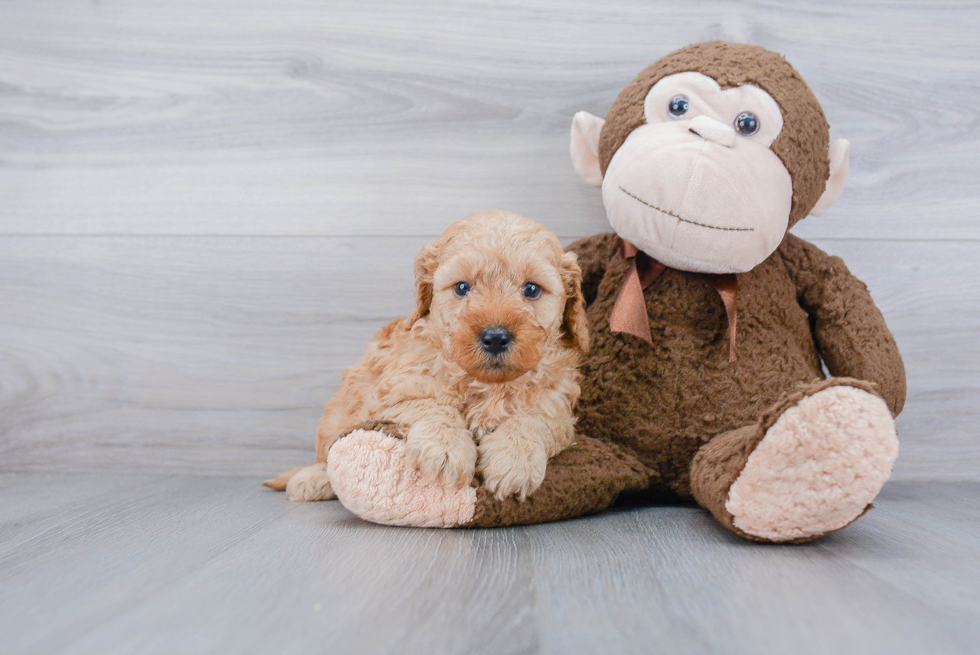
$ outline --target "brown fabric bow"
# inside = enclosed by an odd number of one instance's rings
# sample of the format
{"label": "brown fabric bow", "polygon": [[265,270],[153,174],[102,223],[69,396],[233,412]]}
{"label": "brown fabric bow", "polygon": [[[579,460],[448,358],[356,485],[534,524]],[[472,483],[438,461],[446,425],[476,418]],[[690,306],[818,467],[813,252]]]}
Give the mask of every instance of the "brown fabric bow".
{"label": "brown fabric bow", "polygon": [[[609,324],[612,332],[623,332],[632,334],[652,344],[652,339],[643,291],[659,277],[666,269],[665,265],[651,258],[631,243],[623,240],[623,256],[630,260],[630,268],[617,297],[610,315]],[[724,305],[729,325],[729,361],[734,362],[737,358],[736,340],[737,324],[737,277],[733,274],[695,274],[715,289],[719,294]]]}

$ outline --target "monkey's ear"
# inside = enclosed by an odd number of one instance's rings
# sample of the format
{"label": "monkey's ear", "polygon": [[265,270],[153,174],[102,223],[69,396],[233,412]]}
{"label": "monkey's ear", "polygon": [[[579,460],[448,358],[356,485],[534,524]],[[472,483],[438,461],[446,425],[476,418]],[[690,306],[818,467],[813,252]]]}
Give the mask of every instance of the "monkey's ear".
{"label": "monkey's ear", "polygon": [[415,309],[409,318],[409,322],[413,324],[422,317],[428,315],[433,295],[433,278],[438,262],[438,249],[434,243],[423,247],[415,260],[414,269],[416,281],[416,296],[417,304]]}
{"label": "monkey's ear", "polygon": [[561,274],[566,296],[566,302],[563,314],[562,330],[564,343],[585,353],[589,351],[589,335],[588,324],[585,312],[585,302],[581,287],[582,277],[582,272],[575,253],[567,252],[562,255],[561,266]]}
{"label": "monkey's ear", "polygon": [[571,131],[571,144],[570,151],[574,168],[584,181],[593,186],[598,187],[602,185],[602,177],[598,155],[600,134],[605,121],[601,118],[584,111],[579,111],[574,115]]}
{"label": "monkey's ear", "polygon": [[814,215],[820,215],[826,212],[842,193],[846,180],[849,164],[849,142],[845,139],[838,139],[831,144],[828,152],[830,167],[830,175],[826,183],[825,190],[810,213]]}

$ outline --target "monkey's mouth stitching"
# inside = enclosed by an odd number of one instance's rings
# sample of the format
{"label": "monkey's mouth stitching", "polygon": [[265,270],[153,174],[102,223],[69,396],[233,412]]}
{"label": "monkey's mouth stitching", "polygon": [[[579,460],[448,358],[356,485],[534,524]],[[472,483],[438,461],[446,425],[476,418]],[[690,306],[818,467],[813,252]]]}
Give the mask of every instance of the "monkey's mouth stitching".
{"label": "monkey's mouth stitching", "polygon": [[619,190],[640,203],[655,210],[675,218],[683,222],[706,228],[725,231],[754,231],[754,228],[723,227],[704,224],[686,219],[668,210],[662,209],[651,204],[639,198],[620,186]]}

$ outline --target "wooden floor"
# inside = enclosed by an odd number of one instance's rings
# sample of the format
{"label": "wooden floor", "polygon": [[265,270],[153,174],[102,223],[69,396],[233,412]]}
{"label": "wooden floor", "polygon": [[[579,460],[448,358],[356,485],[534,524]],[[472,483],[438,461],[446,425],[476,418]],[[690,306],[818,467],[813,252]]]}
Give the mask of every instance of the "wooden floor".
{"label": "wooden floor", "polygon": [[840,533],[806,546],[759,546],[732,537],[697,507],[622,508],[596,517],[525,528],[461,531],[386,528],[361,522],[335,502],[299,505],[244,478],[194,476],[47,474],[0,474],[0,648],[2,653],[400,653],[404,654],[523,653],[847,653],[977,653],[980,638],[980,483],[897,483],[887,487],[873,511]]}
{"label": "wooden floor", "polygon": [[[743,1],[439,0],[4,0],[0,5],[0,653],[610,653],[980,653],[980,3],[975,0],[795,0]],[[836,136],[852,141],[848,187],[827,215],[804,219],[793,232],[840,256],[869,287],[896,337],[909,373],[909,400],[898,422],[902,453],[877,509],[841,533],[802,547],[759,546],[736,540],[694,507],[649,507],[531,528],[448,532],[387,529],[358,522],[335,503],[299,505],[257,486],[270,473],[310,461],[319,410],[374,329],[413,306],[412,261],[449,223],[472,211],[500,207],[539,219],[566,241],[608,230],[599,192],[577,179],[568,156],[570,122],[578,109],[604,115],[617,93],[639,70],[676,47],[711,38],[756,43],[784,53],[815,90]]]}

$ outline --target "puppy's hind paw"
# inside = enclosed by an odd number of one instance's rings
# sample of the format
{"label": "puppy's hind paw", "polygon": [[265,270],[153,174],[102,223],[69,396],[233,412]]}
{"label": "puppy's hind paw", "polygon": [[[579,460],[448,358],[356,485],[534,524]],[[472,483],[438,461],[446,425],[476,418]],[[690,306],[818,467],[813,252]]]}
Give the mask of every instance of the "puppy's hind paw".
{"label": "puppy's hind paw", "polygon": [[289,480],[286,486],[286,491],[289,498],[294,501],[312,501],[331,500],[336,498],[327,473],[325,463],[318,463],[302,469],[293,475]]}

